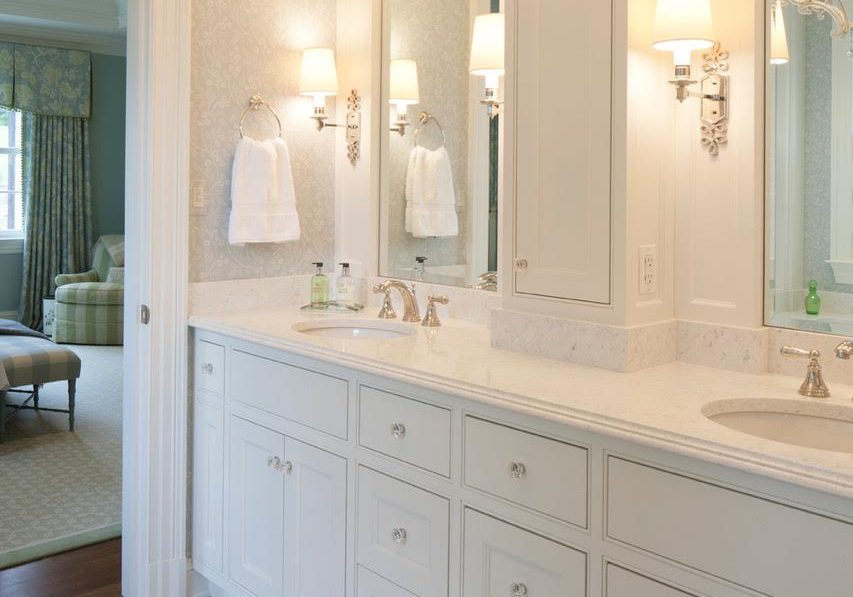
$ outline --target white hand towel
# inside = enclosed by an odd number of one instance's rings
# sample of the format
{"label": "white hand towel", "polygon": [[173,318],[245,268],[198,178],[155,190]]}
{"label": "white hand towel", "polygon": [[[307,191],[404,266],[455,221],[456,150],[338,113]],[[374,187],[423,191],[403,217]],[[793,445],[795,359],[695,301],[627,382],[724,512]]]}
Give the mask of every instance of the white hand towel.
{"label": "white hand towel", "polygon": [[245,137],[238,143],[232,171],[231,197],[232,203],[229,224],[229,242],[233,245],[242,246],[252,243],[276,243],[300,239],[300,228],[288,149],[286,143],[280,138],[263,142]]}
{"label": "white hand towel", "polygon": [[429,150],[422,147],[415,147],[411,153],[407,172],[406,193],[405,229],[415,237],[421,238],[436,237],[450,237],[458,235],[458,223],[452,169],[449,155],[444,147],[434,150]]}

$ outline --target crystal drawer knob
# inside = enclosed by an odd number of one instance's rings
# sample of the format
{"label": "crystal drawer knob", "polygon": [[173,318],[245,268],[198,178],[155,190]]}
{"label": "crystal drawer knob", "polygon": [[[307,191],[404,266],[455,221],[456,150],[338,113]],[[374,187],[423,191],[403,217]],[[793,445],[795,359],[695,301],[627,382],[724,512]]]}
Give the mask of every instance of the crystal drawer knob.
{"label": "crystal drawer knob", "polygon": [[407,538],[407,533],[405,529],[401,528],[396,528],[392,530],[391,536],[394,543],[398,545],[402,545],[406,542]]}
{"label": "crystal drawer knob", "polygon": [[214,367],[212,363],[207,363],[203,364],[202,369],[203,373],[210,375],[212,375],[214,370]]}
{"label": "crystal drawer knob", "polygon": [[291,474],[293,469],[293,464],[289,461],[285,461],[281,466],[281,471],[285,474]]}
{"label": "crystal drawer knob", "polygon": [[391,427],[391,433],[394,438],[399,439],[403,438],[406,433],[406,428],[404,424],[400,423],[394,423]]}
{"label": "crystal drawer knob", "polygon": [[526,597],[528,594],[528,590],[526,585],[522,583],[513,583],[511,586],[511,597]]}
{"label": "crystal drawer knob", "polygon": [[279,470],[281,467],[281,461],[279,457],[271,456],[267,460],[267,466],[275,470]]}
{"label": "crystal drawer knob", "polygon": [[517,259],[516,258],[515,263],[516,270],[521,271],[526,270],[528,267],[528,261],[525,259]]}
{"label": "crystal drawer knob", "polygon": [[508,468],[509,476],[514,480],[520,480],[526,476],[526,467],[523,463],[519,462],[511,462]]}

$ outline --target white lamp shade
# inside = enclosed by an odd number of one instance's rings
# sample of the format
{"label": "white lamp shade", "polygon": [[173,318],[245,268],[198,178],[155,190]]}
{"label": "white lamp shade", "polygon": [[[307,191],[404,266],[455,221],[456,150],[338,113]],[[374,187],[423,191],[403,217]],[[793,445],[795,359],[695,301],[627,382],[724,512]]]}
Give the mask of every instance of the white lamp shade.
{"label": "white lamp shade", "polygon": [[391,61],[390,68],[390,82],[389,99],[390,103],[398,105],[411,105],[419,103],[419,89],[417,67],[416,61],[411,60],[396,59]]}
{"label": "white lamp shade", "polygon": [[714,35],[710,0],[657,0],[656,15],[653,42],[652,46],[656,49],[675,53],[682,57],[686,54],[689,62],[689,53],[695,50],[706,49],[713,46]]}
{"label": "white lamp shade", "polygon": [[773,10],[771,24],[771,51],[770,64],[780,65],[788,63],[790,58],[783,12],[781,4],[781,0],[776,0]]}
{"label": "white lamp shade", "polygon": [[310,48],[303,51],[300,82],[300,94],[316,96],[333,96],[338,94],[338,83],[334,50],[329,48]]}
{"label": "white lamp shade", "polygon": [[491,14],[480,15],[475,18],[472,40],[470,63],[470,74],[482,76],[499,76],[505,74],[505,19],[503,13],[489,13]]}

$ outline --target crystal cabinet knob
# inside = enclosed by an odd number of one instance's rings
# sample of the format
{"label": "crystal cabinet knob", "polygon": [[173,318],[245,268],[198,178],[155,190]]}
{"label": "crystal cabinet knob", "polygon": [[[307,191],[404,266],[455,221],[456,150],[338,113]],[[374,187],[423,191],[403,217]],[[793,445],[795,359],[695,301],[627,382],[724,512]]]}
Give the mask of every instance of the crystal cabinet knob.
{"label": "crystal cabinet knob", "polygon": [[291,474],[293,469],[293,464],[289,461],[285,461],[281,466],[281,471],[285,474]]}
{"label": "crystal cabinet knob", "polygon": [[270,456],[267,460],[267,466],[275,470],[279,470],[281,467],[281,461],[279,457],[274,456]]}
{"label": "crystal cabinet knob", "polygon": [[526,467],[523,463],[519,462],[511,462],[508,468],[509,476],[514,480],[519,480],[526,476]]}
{"label": "crystal cabinet knob", "polygon": [[403,528],[394,528],[391,534],[392,540],[395,544],[400,545],[404,544],[407,539],[407,531]]}
{"label": "crystal cabinet knob", "polygon": [[522,583],[513,583],[511,586],[511,597],[526,597],[528,594],[528,590],[526,585]]}
{"label": "crystal cabinet knob", "polygon": [[397,439],[401,439],[405,436],[406,432],[406,428],[404,424],[400,423],[394,423],[391,427],[391,433],[393,437]]}
{"label": "crystal cabinet knob", "polygon": [[526,270],[528,267],[528,261],[525,259],[517,259],[516,258],[515,263],[516,270],[521,271]]}
{"label": "crystal cabinet knob", "polygon": [[212,363],[206,363],[202,365],[202,372],[209,375],[213,375],[214,367]]}

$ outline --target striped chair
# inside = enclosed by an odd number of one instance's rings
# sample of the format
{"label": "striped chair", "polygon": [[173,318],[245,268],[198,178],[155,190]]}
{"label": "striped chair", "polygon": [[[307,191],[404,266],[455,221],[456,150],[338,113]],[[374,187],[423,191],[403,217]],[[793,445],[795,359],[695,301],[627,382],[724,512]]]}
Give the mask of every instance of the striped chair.
{"label": "striped chair", "polygon": [[60,343],[108,345],[121,345],[123,341],[124,255],[124,235],[107,235],[99,238],[95,246],[92,269],[81,274],[61,274],[56,277],[56,309],[54,341]]}

